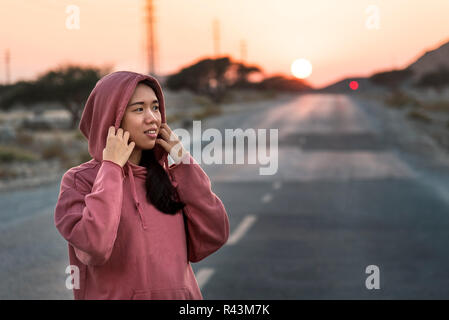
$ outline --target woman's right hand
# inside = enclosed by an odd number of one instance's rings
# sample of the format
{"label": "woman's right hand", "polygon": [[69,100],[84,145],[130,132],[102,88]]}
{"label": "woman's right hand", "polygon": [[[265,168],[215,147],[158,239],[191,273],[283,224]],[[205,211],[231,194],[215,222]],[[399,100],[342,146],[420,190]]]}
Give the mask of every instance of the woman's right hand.
{"label": "woman's right hand", "polygon": [[105,150],[104,148],[103,153],[103,160],[108,160],[112,161],[116,163],[122,167],[126,164],[135,146],[135,142],[133,141],[128,144],[129,134],[128,130],[123,133],[123,128],[118,128],[116,135],[114,126],[110,126],[108,132]]}

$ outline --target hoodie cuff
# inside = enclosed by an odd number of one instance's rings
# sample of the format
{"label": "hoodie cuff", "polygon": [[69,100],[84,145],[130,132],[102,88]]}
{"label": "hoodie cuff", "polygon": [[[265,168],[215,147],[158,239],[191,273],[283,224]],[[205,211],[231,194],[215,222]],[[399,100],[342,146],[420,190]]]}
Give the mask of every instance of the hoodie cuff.
{"label": "hoodie cuff", "polygon": [[114,162],[109,160],[104,160],[104,159],[101,161],[103,166],[104,165],[115,167],[120,169],[122,174],[123,179],[125,176],[124,168],[118,164]]}

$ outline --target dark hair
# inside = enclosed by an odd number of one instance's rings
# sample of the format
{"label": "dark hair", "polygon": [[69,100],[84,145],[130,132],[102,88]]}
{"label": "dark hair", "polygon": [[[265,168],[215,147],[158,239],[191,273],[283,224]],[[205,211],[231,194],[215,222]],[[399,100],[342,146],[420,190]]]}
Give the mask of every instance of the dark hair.
{"label": "dark hair", "polygon": [[140,165],[147,168],[147,175],[145,180],[146,194],[147,200],[151,203],[160,211],[167,214],[175,214],[180,210],[184,208],[185,204],[179,200],[177,192],[174,186],[172,185],[167,173],[161,165],[156,159],[153,150],[142,150],[142,155]]}
{"label": "dark hair", "polygon": [[[167,173],[165,170],[157,160],[153,150],[143,150],[139,166],[145,166],[147,170],[147,175],[145,180],[146,194],[147,200],[151,203],[160,211],[167,214],[175,214],[180,210],[184,208],[185,204],[180,201],[175,187],[172,185]],[[147,81],[143,81],[139,83],[145,84],[152,88],[156,94],[156,90],[151,82]]]}

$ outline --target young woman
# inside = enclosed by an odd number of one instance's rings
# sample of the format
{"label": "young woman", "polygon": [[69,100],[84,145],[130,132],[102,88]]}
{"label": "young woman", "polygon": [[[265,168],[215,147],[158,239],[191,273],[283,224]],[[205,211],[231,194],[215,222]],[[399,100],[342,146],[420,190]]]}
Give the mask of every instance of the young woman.
{"label": "young woman", "polygon": [[[74,299],[203,299],[189,262],[198,262],[216,251],[226,243],[229,235],[229,223],[226,211],[220,199],[212,192],[209,178],[187,151],[166,123],[164,99],[160,85],[155,78],[137,73],[120,71],[109,74],[98,82],[87,100],[80,123],[79,129],[88,140],[88,147],[92,160],[70,169],[63,175],[58,200],[55,209],[55,226],[68,243],[70,265],[79,267],[79,288],[74,286]],[[168,165],[168,153],[173,159],[175,164]]]}

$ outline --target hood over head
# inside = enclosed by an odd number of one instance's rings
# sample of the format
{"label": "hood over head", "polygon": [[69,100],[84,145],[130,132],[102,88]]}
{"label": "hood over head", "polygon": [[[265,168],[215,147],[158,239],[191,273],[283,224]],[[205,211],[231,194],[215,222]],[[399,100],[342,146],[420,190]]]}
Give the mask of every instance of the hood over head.
{"label": "hood over head", "polygon": [[[79,128],[88,141],[88,150],[93,159],[101,162],[106,142],[109,127],[114,126],[116,130],[119,128],[127,106],[139,82],[146,80],[150,81],[153,85],[155,93],[159,101],[159,108],[161,115],[161,124],[166,122],[164,98],[160,84],[154,77],[133,72],[123,71],[119,71],[108,74],[99,80],[90,94],[88,98],[80,121]],[[125,171],[130,179],[131,191],[136,207],[144,228],[147,228],[137,194],[134,176],[145,178],[148,170],[144,167],[136,165],[128,161],[124,167]],[[153,151],[157,160],[168,173],[168,162],[167,153],[159,144],[155,144]]]}
{"label": "hood over head", "polygon": [[[150,81],[154,86],[156,95],[159,101],[159,108],[161,115],[161,123],[166,123],[165,108],[165,102],[161,87],[157,80],[152,76],[126,71],[117,71],[109,74],[100,79],[90,94],[88,98],[80,121],[79,128],[88,141],[88,149],[91,156],[98,161],[102,161],[103,151],[106,145],[106,141],[109,127],[114,126],[116,130],[119,128],[127,106],[139,82],[146,80]],[[153,149],[157,160],[162,166],[166,165],[168,169],[167,155],[166,151],[157,143]]]}

